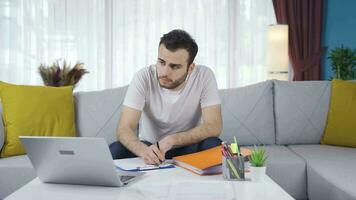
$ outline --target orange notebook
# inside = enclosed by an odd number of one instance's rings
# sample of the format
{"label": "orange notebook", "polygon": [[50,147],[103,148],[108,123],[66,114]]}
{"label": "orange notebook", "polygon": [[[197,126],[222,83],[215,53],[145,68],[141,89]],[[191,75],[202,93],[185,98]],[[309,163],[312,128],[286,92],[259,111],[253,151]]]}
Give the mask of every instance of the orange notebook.
{"label": "orange notebook", "polygon": [[[207,175],[218,174],[222,172],[221,166],[222,160],[221,146],[217,146],[217,147],[212,148],[202,151],[190,154],[174,157],[173,156],[173,160],[174,164],[195,173],[201,175]],[[246,148],[241,148],[241,152],[243,156],[248,156],[251,154],[251,150],[250,150]]]}

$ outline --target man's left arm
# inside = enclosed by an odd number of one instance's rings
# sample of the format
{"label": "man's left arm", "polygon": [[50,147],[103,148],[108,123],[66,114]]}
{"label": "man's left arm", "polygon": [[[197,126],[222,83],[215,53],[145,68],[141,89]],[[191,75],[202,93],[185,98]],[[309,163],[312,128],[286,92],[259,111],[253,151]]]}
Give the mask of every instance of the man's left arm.
{"label": "man's left arm", "polygon": [[222,129],[222,125],[221,108],[220,104],[209,106],[202,108],[202,115],[203,123],[194,128],[190,129],[190,130],[169,135],[164,138],[159,142],[161,150],[165,153],[172,148],[176,146],[185,146],[197,143],[209,137],[218,137],[220,134]]}

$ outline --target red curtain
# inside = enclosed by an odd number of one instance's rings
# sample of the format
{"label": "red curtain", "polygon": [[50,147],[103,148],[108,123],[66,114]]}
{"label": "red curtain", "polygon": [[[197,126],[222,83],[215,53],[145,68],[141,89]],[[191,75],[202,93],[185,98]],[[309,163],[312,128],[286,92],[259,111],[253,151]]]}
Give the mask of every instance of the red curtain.
{"label": "red curtain", "polygon": [[323,20],[324,0],[272,0],[278,24],[289,24],[289,56],[293,69],[294,74],[293,81],[312,80],[321,80],[321,58],[324,51],[321,44]]}

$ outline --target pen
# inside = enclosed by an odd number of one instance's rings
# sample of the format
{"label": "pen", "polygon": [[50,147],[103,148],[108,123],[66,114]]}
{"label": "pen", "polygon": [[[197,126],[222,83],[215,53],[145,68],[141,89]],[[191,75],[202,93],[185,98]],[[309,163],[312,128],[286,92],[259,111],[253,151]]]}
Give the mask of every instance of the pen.
{"label": "pen", "polygon": [[228,159],[226,160],[229,166],[236,178],[240,179],[240,177],[235,167],[231,161],[232,160]]}
{"label": "pen", "polygon": [[224,146],[225,150],[231,158],[232,157],[233,157],[234,154],[233,153],[229,146],[229,144],[228,146],[225,142]]}
{"label": "pen", "polygon": [[226,157],[227,157],[227,153],[225,151],[223,146],[221,146],[221,151],[223,156]]}
{"label": "pen", "polygon": [[[160,150],[159,144],[158,140],[156,144],[156,145],[159,150]],[[158,158],[161,163],[164,162]],[[157,157],[159,156],[154,152]]]}
{"label": "pen", "polygon": [[156,144],[158,149],[160,150],[159,143],[158,141]]}

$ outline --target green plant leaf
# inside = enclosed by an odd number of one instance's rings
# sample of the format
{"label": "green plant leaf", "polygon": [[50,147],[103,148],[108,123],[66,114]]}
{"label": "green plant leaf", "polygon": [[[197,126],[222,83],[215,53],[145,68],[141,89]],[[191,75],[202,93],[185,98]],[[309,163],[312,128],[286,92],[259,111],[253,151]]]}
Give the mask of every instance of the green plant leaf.
{"label": "green plant leaf", "polygon": [[250,161],[252,165],[256,167],[260,167],[265,166],[267,158],[266,152],[264,147],[257,147],[255,145],[250,156]]}
{"label": "green plant leaf", "polygon": [[347,80],[356,79],[356,49],[352,50],[351,48],[345,48],[342,44],[341,47],[337,47],[331,50],[329,53],[327,58],[331,60],[331,66],[333,71],[335,75],[334,78],[338,79]]}

